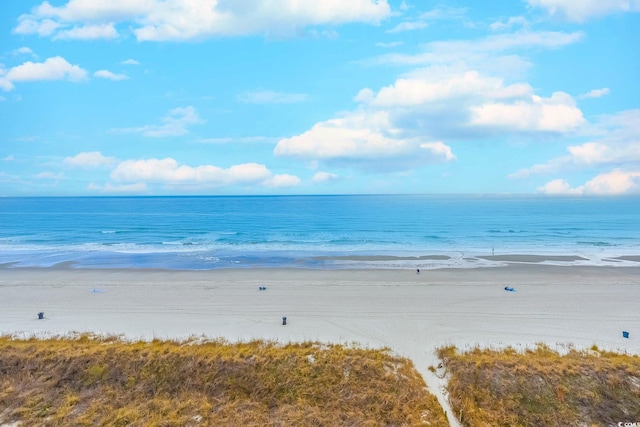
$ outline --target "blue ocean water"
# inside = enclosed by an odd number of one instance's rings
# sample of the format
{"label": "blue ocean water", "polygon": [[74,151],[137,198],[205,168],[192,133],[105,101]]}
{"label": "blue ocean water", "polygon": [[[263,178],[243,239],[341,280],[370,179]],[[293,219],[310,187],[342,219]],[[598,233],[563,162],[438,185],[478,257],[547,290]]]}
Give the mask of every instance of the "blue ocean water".
{"label": "blue ocean water", "polygon": [[477,267],[503,265],[499,257],[511,254],[539,255],[538,262],[562,264],[635,265],[640,254],[640,197],[597,198],[575,197],[510,196],[356,195],[343,196],[138,197],[26,198],[0,198],[0,264],[12,267],[48,267],[68,262],[77,268],[157,268],[197,270],[232,267],[377,268],[408,268]]}

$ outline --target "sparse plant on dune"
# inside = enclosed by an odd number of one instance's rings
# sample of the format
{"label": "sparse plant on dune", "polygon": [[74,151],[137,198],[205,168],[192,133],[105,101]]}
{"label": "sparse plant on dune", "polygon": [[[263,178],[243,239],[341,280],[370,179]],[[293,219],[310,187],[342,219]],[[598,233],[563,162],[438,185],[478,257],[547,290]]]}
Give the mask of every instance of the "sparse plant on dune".
{"label": "sparse plant on dune", "polygon": [[0,424],[18,421],[23,425],[134,426],[240,425],[247,426],[303,425],[330,426],[350,425],[375,426],[447,426],[447,421],[435,397],[427,392],[423,380],[408,360],[393,356],[387,350],[374,350],[313,343],[281,344],[260,341],[232,344],[221,341],[205,342],[195,339],[183,342],[175,341],[128,342],[112,337],[105,338],[82,335],[74,338],[14,340],[9,337],[0,338]]}
{"label": "sparse plant on dune", "polygon": [[616,425],[620,422],[640,420],[640,357],[601,351],[595,346],[589,350],[579,351],[571,348],[564,356],[543,345],[537,347],[521,353],[512,349],[500,350],[475,349],[465,353],[459,353],[455,347],[440,348],[438,354],[447,368],[449,399],[456,414],[461,414],[462,425],[473,426],[519,426]]}

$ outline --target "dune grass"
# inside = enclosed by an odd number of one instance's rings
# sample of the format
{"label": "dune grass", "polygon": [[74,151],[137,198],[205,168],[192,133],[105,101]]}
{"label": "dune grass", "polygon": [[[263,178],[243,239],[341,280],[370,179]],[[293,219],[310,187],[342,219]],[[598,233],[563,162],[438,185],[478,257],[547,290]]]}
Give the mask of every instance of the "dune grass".
{"label": "dune grass", "polygon": [[511,349],[500,351],[476,349],[462,354],[453,347],[442,348],[438,352],[449,376],[448,386],[449,398],[452,407],[464,426],[601,426],[616,425],[620,422],[640,422],[640,357],[600,351],[595,346],[589,351],[572,350],[563,356],[543,345],[539,345],[535,349],[521,353]]}
{"label": "dune grass", "polygon": [[284,345],[260,341],[234,344],[224,342],[174,341],[128,342],[113,337],[105,338],[82,335],[76,338],[62,338],[18,340],[0,336],[0,424],[17,422],[21,426],[43,425],[54,426],[195,426],[199,425],[240,426],[447,426],[446,418],[435,397],[427,392],[424,382],[409,360],[392,356],[389,351],[352,348],[343,346],[306,343]]}

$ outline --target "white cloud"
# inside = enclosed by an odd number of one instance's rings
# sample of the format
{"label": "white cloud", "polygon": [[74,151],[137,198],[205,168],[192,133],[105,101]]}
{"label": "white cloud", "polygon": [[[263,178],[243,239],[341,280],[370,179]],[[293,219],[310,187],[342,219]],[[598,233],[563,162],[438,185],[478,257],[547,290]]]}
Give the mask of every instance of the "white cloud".
{"label": "white cloud", "polygon": [[188,126],[201,123],[203,122],[198,115],[194,107],[189,106],[172,109],[166,116],[161,119],[161,124],[153,125],[149,125],[133,128],[123,128],[113,129],[112,132],[123,133],[137,133],[147,137],[167,137],[184,135],[188,133]]}
{"label": "white cloud", "polygon": [[590,130],[600,138],[578,145],[571,145],[566,149],[569,154],[551,159],[545,163],[537,164],[529,168],[520,170],[509,177],[514,178],[525,178],[532,175],[554,173],[574,169],[613,167],[640,168],[640,109],[620,112],[614,115],[601,117],[599,123]]}
{"label": "white cloud", "polygon": [[587,182],[584,186],[584,190],[585,194],[604,195],[631,194],[635,194],[640,193],[640,172],[633,172],[614,171],[599,175]]}
{"label": "white cloud", "polygon": [[297,186],[301,184],[301,180],[296,176],[288,174],[281,174],[273,176],[269,179],[265,180],[262,185],[273,188],[277,188],[292,187]]}
{"label": "white cloud", "polygon": [[106,166],[110,166],[116,163],[117,159],[113,157],[108,157],[97,151],[92,152],[83,152],[76,155],[72,157],[66,157],[63,161],[65,164],[73,167],[88,168],[96,168]]}
{"label": "white cloud", "polygon": [[611,195],[640,194],[640,171],[634,171],[628,172],[617,170],[610,172],[601,174],[588,181],[583,185],[573,188],[569,184],[568,182],[562,179],[558,179],[551,181],[542,187],[538,188],[538,191],[547,194],[569,194],[592,195],[598,195],[602,196]]}
{"label": "white cloud", "polygon": [[323,183],[335,181],[339,179],[339,176],[335,174],[322,171],[315,173],[312,179],[313,181],[314,182],[319,183]]}
{"label": "white cloud", "polygon": [[505,73],[505,65],[517,64],[520,68],[525,61],[518,56],[508,55],[512,51],[537,48],[554,49],[579,42],[585,35],[581,32],[565,32],[521,30],[516,32],[495,34],[475,40],[454,40],[430,42],[423,46],[423,51],[415,54],[385,54],[369,60],[364,63],[379,64],[429,66],[448,65],[459,62],[476,69],[491,69]]}
{"label": "white cloud", "polygon": [[127,75],[123,74],[117,74],[107,70],[99,70],[94,73],[94,76],[100,78],[106,79],[114,81],[118,81],[125,80],[129,78]]}
{"label": "white cloud", "polygon": [[287,104],[304,102],[308,100],[308,95],[300,93],[287,93],[272,91],[261,90],[259,91],[246,92],[238,95],[238,100],[245,103],[262,104],[272,104],[276,103],[283,104]]}
{"label": "white cloud", "polygon": [[601,89],[595,89],[588,92],[584,94],[582,94],[577,98],[582,99],[599,98],[608,95],[610,92],[609,88],[603,88]]}
{"label": "white cloud", "polygon": [[47,36],[54,34],[58,28],[76,24],[86,25],[127,23],[139,40],[153,41],[198,39],[216,36],[234,36],[254,34],[292,33],[301,28],[318,25],[337,25],[352,22],[363,22],[376,24],[390,15],[391,11],[386,0],[375,1],[371,0],[325,0],[321,2],[290,0],[273,1],[269,0],[174,0],[170,1],[152,0],[71,0],[58,8],[46,2],[32,9],[31,13],[20,17],[18,26],[14,29],[14,33]]}
{"label": "white cloud", "polygon": [[1,159],[4,161],[15,161],[16,159],[13,155],[9,155],[3,158]]}
{"label": "white cloud", "polygon": [[465,17],[467,12],[467,8],[459,7],[460,8],[445,6],[439,6],[431,10],[420,14],[420,18],[426,20],[430,21],[443,20],[452,20],[461,19]]}
{"label": "white cloud", "polygon": [[505,87],[501,79],[483,76],[476,71],[469,71],[458,73],[453,70],[447,70],[443,72],[439,70],[425,69],[415,71],[404,78],[399,78],[392,85],[381,88],[375,96],[370,89],[363,89],[355,99],[379,107],[406,106],[417,105],[445,100],[475,97],[486,97],[494,99],[531,96],[532,88],[527,84],[515,84]]}
{"label": "white cloud", "polygon": [[475,140],[495,135],[566,133],[575,131],[586,123],[573,98],[565,93],[558,92],[547,98],[536,95],[529,84],[520,82],[505,84],[502,79],[484,75],[476,71],[461,71],[453,67],[431,67],[414,71],[375,92],[368,88],[362,89],[354,99],[361,104],[354,111],[345,113],[335,118],[319,122],[302,134],[280,140],[274,151],[276,155],[350,166],[363,169],[407,170],[437,162],[449,162],[455,159],[454,153],[444,141],[450,139]]}
{"label": "white cloud", "polygon": [[583,22],[593,18],[599,17],[614,13],[629,12],[640,12],[640,0],[527,0],[530,6],[545,9],[552,16],[562,16],[570,21],[579,22]]}
{"label": "white cloud", "polygon": [[571,97],[563,93],[555,93],[551,98],[543,98],[534,94],[531,86],[526,83],[514,83],[506,86],[502,79],[482,75],[476,71],[459,72],[445,68],[432,68],[413,71],[404,78],[397,79],[394,84],[381,88],[376,95],[369,89],[363,89],[355,99],[371,107],[389,109],[392,113],[392,120],[438,139],[454,134],[456,130],[479,137],[486,133],[505,132],[566,132],[574,129],[584,123],[582,114]]}
{"label": "white cloud", "polygon": [[421,21],[407,21],[399,24],[393,28],[385,32],[392,33],[390,34],[403,32],[408,31],[413,31],[423,29],[428,27],[428,23]]}
{"label": "white cloud", "polygon": [[110,175],[114,181],[128,183],[128,182],[152,184],[159,184],[167,186],[197,186],[201,188],[234,185],[259,185],[280,187],[285,186],[297,185],[301,182],[297,177],[290,175],[274,175],[265,165],[253,163],[235,165],[225,169],[211,165],[191,166],[179,164],[174,158],[157,159],[153,158],[142,160],[129,160],[121,162]]}
{"label": "white cloud", "polygon": [[129,59],[122,61],[121,64],[128,65],[140,65],[140,62],[136,60],[132,59]]}
{"label": "white cloud", "polygon": [[50,19],[39,19],[41,20],[34,19],[24,14],[19,20],[19,24],[13,29],[13,33],[25,35],[26,34],[36,34],[42,37],[50,36],[58,29],[64,25]]}
{"label": "white cloud", "polygon": [[514,17],[510,17],[506,22],[498,21],[493,23],[489,26],[492,31],[498,31],[511,30],[511,28],[515,26],[528,27],[528,23],[527,19],[522,16],[516,16]]}
{"label": "white cloud", "polygon": [[10,81],[3,77],[1,73],[0,74],[0,89],[4,90],[6,92],[12,91],[14,89],[14,85]]}
{"label": "white cloud", "polygon": [[407,138],[400,136],[397,129],[392,128],[388,111],[368,111],[361,109],[337,118],[318,123],[309,130],[300,135],[280,140],[274,150],[274,155],[297,158],[312,161],[323,161],[329,163],[341,163],[360,168],[380,171],[405,170],[437,162],[447,162],[455,159],[450,149],[441,143],[434,143],[419,137]]}
{"label": "white cloud", "polygon": [[586,123],[582,113],[576,106],[572,96],[562,92],[556,92],[549,98],[544,98],[534,95],[528,100],[519,100],[511,103],[497,102],[492,102],[473,107],[471,124],[474,125],[511,131],[538,132],[567,132],[575,129]]}
{"label": "white cloud", "polygon": [[30,47],[21,47],[17,49],[16,49],[12,52],[14,56],[23,55],[27,55],[35,57],[37,57],[37,56]]}
{"label": "white cloud", "polygon": [[54,35],[53,39],[72,40],[85,40],[108,39],[113,39],[118,37],[118,34],[113,24],[102,24],[98,25],[87,25],[59,31]]}
{"label": "white cloud", "polygon": [[76,65],[72,65],[63,58],[59,56],[46,59],[43,63],[36,63],[29,61],[10,69],[3,77],[5,79],[10,82],[34,81],[47,80],[67,80],[75,82],[84,81],[87,77],[87,71]]}
{"label": "white cloud", "polygon": [[566,180],[562,179],[556,179],[547,183],[543,186],[538,188],[538,192],[546,194],[558,195],[569,194],[582,194],[582,189],[577,189],[571,188],[570,184]]}

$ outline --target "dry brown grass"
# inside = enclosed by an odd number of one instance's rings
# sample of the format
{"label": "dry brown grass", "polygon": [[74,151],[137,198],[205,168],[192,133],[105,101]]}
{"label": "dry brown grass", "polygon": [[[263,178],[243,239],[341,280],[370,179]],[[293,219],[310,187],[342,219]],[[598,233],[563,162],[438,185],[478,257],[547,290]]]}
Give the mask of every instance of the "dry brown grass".
{"label": "dry brown grass", "polygon": [[392,356],[388,351],[360,349],[307,343],[283,345],[259,341],[237,344],[221,342],[124,342],[116,338],[99,338],[83,335],[76,339],[16,340],[0,336],[0,424],[19,421],[21,426],[43,425],[52,426],[195,426],[199,425],[238,426],[447,426],[446,418],[435,397],[426,391],[424,382],[410,361]]}
{"label": "dry brown grass", "polygon": [[640,422],[640,357],[599,351],[595,346],[589,351],[571,351],[565,355],[561,355],[540,344],[535,350],[520,353],[513,350],[498,351],[477,349],[460,355],[453,346],[440,349],[439,354],[450,376],[448,390],[453,409],[457,415],[462,414],[462,424],[469,426],[599,426],[616,425],[620,422]]}

